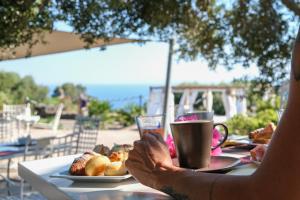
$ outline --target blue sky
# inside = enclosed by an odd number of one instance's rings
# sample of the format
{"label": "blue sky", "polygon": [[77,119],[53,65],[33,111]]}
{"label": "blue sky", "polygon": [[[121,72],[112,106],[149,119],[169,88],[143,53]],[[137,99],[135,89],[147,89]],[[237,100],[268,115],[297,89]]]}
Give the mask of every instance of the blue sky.
{"label": "blue sky", "polygon": [[[142,45],[140,44],[127,44],[108,46],[105,51],[101,51],[97,48],[86,50],[81,50],[45,56],[43,56],[0,62],[0,70],[17,72],[22,76],[29,75],[33,76],[37,83],[47,85],[54,85],[69,82],[85,84],[138,84],[161,85],[165,83],[168,49],[168,44],[160,42],[148,42]],[[196,82],[206,84],[216,84],[222,82],[229,82],[234,78],[238,78],[247,75],[251,77],[257,76],[258,72],[255,66],[246,69],[238,67],[231,71],[226,71],[223,66],[218,67],[216,71],[209,70],[206,62],[198,60],[190,62],[182,61],[178,61],[175,56],[173,60],[172,70],[171,83],[176,84],[184,82]],[[56,26],[58,30],[70,31],[70,27],[58,22]]]}
{"label": "blue sky", "polygon": [[[126,44],[110,46],[105,51],[101,51],[97,48],[86,50],[82,50],[45,56],[43,56],[0,62],[0,70],[11,71],[18,72],[21,76],[32,75],[37,83],[48,85],[49,84],[58,84],[66,82],[70,82],[86,84],[150,84],[161,85],[165,82],[168,48],[168,44],[156,42],[150,42],[142,45],[138,44]],[[242,77],[244,75],[256,76],[258,73],[256,67],[252,67],[244,70],[241,66],[229,72],[222,67],[218,67],[216,71],[209,70],[207,64],[200,60],[191,62],[179,61],[175,57],[173,60],[172,77],[171,82],[175,84],[183,82],[197,82],[207,84],[211,83],[216,84],[220,82],[229,82],[234,78]]]}

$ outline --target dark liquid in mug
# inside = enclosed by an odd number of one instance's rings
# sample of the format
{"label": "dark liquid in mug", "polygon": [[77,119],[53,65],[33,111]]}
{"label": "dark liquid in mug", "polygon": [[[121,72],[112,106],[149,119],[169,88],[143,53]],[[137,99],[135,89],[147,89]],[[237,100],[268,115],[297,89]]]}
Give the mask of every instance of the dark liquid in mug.
{"label": "dark liquid in mug", "polygon": [[213,121],[203,120],[199,120],[197,121],[191,121],[179,122],[171,123],[172,132],[176,148],[179,163],[180,167],[197,169],[199,168],[208,167],[210,162],[211,150],[211,146],[213,125]]}

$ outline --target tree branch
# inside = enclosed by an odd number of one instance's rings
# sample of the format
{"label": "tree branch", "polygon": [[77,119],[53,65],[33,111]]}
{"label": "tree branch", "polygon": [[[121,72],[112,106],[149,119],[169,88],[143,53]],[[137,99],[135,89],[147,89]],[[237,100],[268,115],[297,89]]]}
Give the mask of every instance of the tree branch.
{"label": "tree branch", "polygon": [[300,16],[300,4],[295,1],[297,0],[281,0],[284,5],[296,15]]}

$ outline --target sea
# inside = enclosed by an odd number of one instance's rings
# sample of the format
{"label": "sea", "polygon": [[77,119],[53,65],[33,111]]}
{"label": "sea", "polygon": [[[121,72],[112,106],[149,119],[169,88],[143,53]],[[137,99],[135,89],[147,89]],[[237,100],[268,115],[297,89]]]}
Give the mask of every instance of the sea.
{"label": "sea", "polygon": [[[149,94],[150,89],[150,85],[145,85],[135,84],[133,85],[83,85],[86,87],[87,91],[87,95],[88,95],[94,98],[101,100],[109,101],[113,109],[117,109],[126,107],[128,104],[132,104],[133,103],[140,106],[147,102]],[[48,85],[49,91],[49,95],[51,96],[54,90],[57,86],[58,85]]]}

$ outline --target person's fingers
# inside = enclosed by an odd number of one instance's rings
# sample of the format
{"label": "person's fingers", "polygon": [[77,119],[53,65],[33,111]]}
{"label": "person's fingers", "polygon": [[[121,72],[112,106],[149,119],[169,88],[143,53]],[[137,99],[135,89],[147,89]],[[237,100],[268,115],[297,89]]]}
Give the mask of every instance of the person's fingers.
{"label": "person's fingers", "polygon": [[156,145],[158,141],[162,143],[165,143],[164,140],[160,134],[152,133],[148,133],[150,134],[145,134],[145,137],[141,139],[143,140],[148,141],[149,141],[153,144],[155,144],[156,142]]}
{"label": "person's fingers", "polygon": [[145,148],[144,145],[145,147],[145,142],[141,140],[137,140],[136,142],[135,140],[133,147],[135,148],[133,149],[137,151],[141,154],[143,154],[145,152]]}
{"label": "person's fingers", "polygon": [[128,159],[133,160],[144,161],[143,157],[142,156],[138,151],[134,150],[130,150],[128,155]]}
{"label": "person's fingers", "polygon": [[[134,142],[134,150],[143,158],[143,162],[149,167],[151,168],[151,169],[155,167],[155,163],[151,157],[152,153],[151,152],[151,148],[148,147],[149,145],[147,141],[141,140],[139,140]],[[135,154],[134,154],[134,156],[139,156]]]}
{"label": "person's fingers", "polygon": [[125,165],[129,171],[130,173],[135,174],[136,172],[137,171],[145,173],[151,173],[151,170],[147,168],[144,164],[138,161],[133,160],[129,160],[129,159],[125,161]]}

